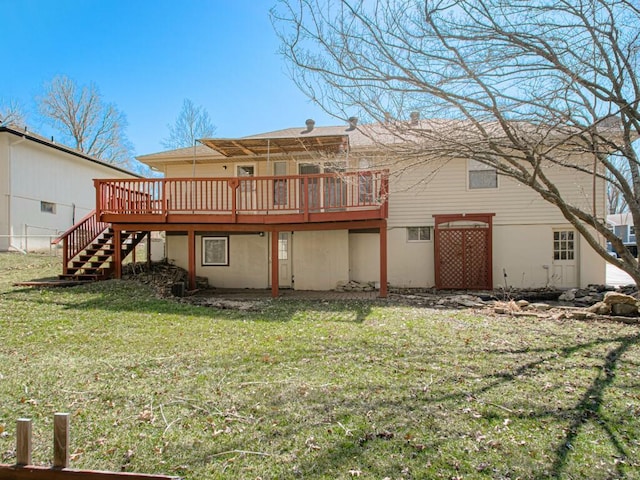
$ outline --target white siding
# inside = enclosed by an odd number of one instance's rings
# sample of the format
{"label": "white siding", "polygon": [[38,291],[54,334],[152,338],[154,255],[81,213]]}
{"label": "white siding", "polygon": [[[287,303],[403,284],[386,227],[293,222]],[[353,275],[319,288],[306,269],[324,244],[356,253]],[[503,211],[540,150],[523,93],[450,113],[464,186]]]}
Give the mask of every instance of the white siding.
{"label": "white siding", "polygon": [[[4,131],[0,136],[0,171],[3,175],[0,184],[1,203],[0,208],[0,235],[12,234],[12,246],[28,250],[48,249],[52,238],[66,230],[88,213],[95,208],[95,189],[93,183],[93,178],[130,178],[134,176],[45,145],[39,144],[29,139],[16,136]],[[55,205],[55,213],[41,212],[41,202],[48,202]],[[0,247],[5,250],[10,246],[0,241]]]}
{"label": "white siding", "polygon": [[[495,213],[494,224],[550,224],[566,222],[559,209],[546,201],[529,187],[518,183],[508,178],[499,176],[497,189],[467,189],[466,160],[458,159],[429,168],[425,166],[411,168],[405,171],[398,177],[393,176],[390,181],[389,226],[433,225],[433,214]],[[577,175],[575,170],[555,168],[544,172],[555,181],[565,200],[585,208],[591,209],[592,177],[587,175]],[[597,205],[599,216],[605,216],[604,183],[599,181],[597,195],[600,200]]]}
{"label": "white siding", "polygon": [[10,207],[10,200],[9,196],[10,192],[9,151],[8,146],[9,139],[7,135],[0,135],[0,251],[6,251],[9,247],[9,243],[10,228],[9,221],[10,215],[9,211]]}

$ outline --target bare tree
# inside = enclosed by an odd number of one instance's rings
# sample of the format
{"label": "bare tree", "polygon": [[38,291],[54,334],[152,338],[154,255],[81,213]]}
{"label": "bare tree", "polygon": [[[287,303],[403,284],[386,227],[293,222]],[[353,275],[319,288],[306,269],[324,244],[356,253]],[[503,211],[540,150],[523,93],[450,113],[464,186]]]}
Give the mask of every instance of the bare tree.
{"label": "bare tree", "polygon": [[[353,112],[382,127],[399,143],[412,148],[421,163],[454,157],[472,158],[532,189],[556,207],[602,257],[625,270],[640,285],[638,262],[606,226],[605,210],[567,202],[560,187],[551,180],[547,168],[572,170],[592,177],[595,182],[608,182],[626,202],[636,225],[640,225],[640,168],[633,142],[640,134],[640,84],[638,76],[640,8],[635,0],[430,0],[422,1],[410,0],[281,0],[272,11],[272,20],[282,42],[282,51],[291,66],[292,77],[308,96],[330,113],[346,118]],[[418,111],[431,122],[395,122],[392,118],[406,118],[408,111]],[[620,258],[611,258],[600,240],[602,236],[612,243]],[[577,162],[571,152],[591,155],[591,162]]]}
{"label": "bare tree", "polygon": [[0,102],[0,125],[11,125],[24,126],[26,123],[26,117],[23,109],[16,100],[11,100],[7,102]]}
{"label": "bare tree", "polygon": [[125,165],[131,161],[132,155],[132,148],[126,136],[125,130],[127,126],[126,116],[118,110],[114,104],[105,103],[96,85],[92,84],[80,87],[72,80],[65,76],[57,76],[46,86],[44,96],[39,99],[39,110],[41,114],[62,136],[62,141],[67,143],[84,153],[101,159],[110,163]]}
{"label": "bare tree", "polygon": [[195,105],[190,99],[184,99],[182,109],[173,125],[168,125],[169,131],[169,136],[163,140],[162,145],[166,148],[176,149],[183,147],[193,146],[197,139],[210,137],[216,132],[216,127],[212,124],[207,111],[204,107]]}
{"label": "bare tree", "polygon": [[[623,193],[617,186],[615,179],[609,173],[608,178],[609,180],[606,185],[607,203],[607,214],[613,214],[628,212],[628,205]],[[630,174],[629,169],[626,163],[616,158],[612,158],[611,161],[616,163],[616,167],[620,172],[623,175],[629,180],[630,178]]]}

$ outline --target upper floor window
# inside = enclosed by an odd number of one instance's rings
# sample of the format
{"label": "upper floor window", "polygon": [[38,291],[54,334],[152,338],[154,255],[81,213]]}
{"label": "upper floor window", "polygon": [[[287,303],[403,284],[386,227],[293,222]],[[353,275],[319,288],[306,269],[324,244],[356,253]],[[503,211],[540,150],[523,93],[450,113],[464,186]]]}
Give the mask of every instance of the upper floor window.
{"label": "upper floor window", "polygon": [[635,236],[635,226],[633,225],[629,225],[629,235],[631,236]]}
{"label": "upper floor window", "polygon": [[468,185],[469,189],[476,189],[497,188],[498,184],[497,179],[497,170],[493,167],[474,160],[468,160]]}

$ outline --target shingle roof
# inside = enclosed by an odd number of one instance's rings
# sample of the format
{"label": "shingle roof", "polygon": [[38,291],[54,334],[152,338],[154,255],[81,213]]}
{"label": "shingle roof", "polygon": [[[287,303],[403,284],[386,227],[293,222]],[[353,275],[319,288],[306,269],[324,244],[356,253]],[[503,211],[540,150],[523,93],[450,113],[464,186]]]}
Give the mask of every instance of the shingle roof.
{"label": "shingle roof", "polygon": [[21,128],[14,125],[0,125],[0,133],[4,132],[21,137],[39,144],[70,154],[90,162],[136,177],[141,178],[141,176],[125,169],[109,163],[95,157],[86,154],[80,151],[65,145],[54,142],[53,137],[50,139],[45,137],[28,131],[26,127]]}

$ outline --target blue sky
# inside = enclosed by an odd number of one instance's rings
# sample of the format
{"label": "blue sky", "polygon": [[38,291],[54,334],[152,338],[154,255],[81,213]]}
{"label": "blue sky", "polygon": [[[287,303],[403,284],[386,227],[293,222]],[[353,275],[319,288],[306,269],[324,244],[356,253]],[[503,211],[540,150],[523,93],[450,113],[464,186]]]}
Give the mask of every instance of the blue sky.
{"label": "blue sky", "polygon": [[[278,52],[279,42],[270,22],[268,13],[275,0],[0,0],[4,72],[0,81],[0,101],[18,101],[29,113],[36,110],[34,98],[42,94],[44,85],[56,75],[66,75],[82,85],[94,82],[100,90],[105,101],[114,103],[128,117],[127,133],[137,155],[162,151],[161,140],[168,135],[167,125],[174,122],[186,97],[206,108],[216,129],[215,137],[236,137],[296,126],[304,127],[306,118],[313,118],[319,126],[339,123],[310,102],[297,88],[288,76],[286,64]],[[46,135],[52,133],[31,118],[32,129]]]}

